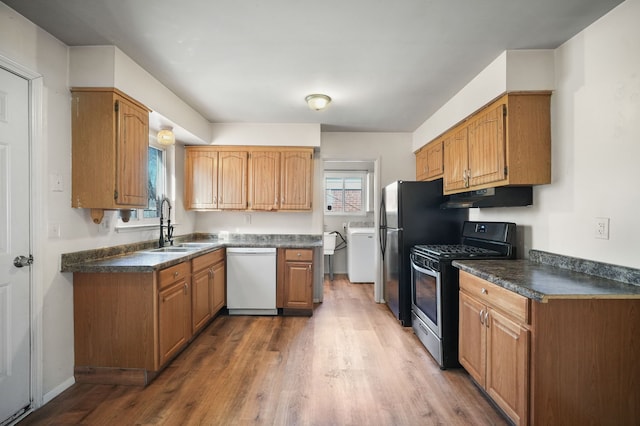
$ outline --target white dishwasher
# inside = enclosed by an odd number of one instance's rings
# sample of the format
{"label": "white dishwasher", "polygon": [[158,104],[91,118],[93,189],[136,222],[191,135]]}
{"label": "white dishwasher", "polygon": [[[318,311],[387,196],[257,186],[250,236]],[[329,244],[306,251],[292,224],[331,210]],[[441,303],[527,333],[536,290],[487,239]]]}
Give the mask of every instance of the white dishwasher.
{"label": "white dishwasher", "polygon": [[227,307],[230,315],[277,315],[276,300],[276,248],[236,247],[228,247],[226,251],[227,283]]}

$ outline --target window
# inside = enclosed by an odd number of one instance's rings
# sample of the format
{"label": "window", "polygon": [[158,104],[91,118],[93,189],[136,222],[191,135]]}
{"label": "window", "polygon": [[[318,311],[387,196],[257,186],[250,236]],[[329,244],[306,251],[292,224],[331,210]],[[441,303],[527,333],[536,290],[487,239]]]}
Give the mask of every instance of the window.
{"label": "window", "polygon": [[336,215],[364,215],[366,211],[366,172],[352,171],[348,172],[325,172],[324,177],[324,213]]}
{"label": "window", "polygon": [[[128,223],[119,222],[119,227],[123,228],[132,227],[137,227],[147,225],[153,225],[157,226],[160,215],[159,207],[162,197],[166,196],[170,199],[167,183],[169,155],[165,148],[155,144],[149,144],[148,151],[148,203],[146,208],[142,209],[133,210],[130,219]],[[165,214],[168,213],[165,206]]]}
{"label": "window", "polygon": [[148,207],[142,211],[142,216],[144,219],[151,218],[156,218],[160,217],[159,208],[160,201],[166,193],[165,191],[166,151],[149,145],[148,152]]}

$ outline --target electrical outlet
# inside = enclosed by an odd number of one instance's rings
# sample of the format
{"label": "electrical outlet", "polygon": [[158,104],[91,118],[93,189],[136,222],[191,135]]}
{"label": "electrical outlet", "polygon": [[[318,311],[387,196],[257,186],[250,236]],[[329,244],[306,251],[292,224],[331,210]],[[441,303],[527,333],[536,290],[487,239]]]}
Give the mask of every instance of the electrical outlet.
{"label": "electrical outlet", "polygon": [[610,219],[603,217],[595,217],[595,238],[600,239],[604,239],[609,240],[609,225]]}

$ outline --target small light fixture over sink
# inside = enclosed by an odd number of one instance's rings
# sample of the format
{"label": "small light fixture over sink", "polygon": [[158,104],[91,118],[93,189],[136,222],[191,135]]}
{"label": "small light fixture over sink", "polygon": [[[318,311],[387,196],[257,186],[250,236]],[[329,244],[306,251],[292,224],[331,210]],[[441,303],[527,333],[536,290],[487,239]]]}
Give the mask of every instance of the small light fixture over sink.
{"label": "small light fixture over sink", "polygon": [[175,136],[172,130],[172,128],[166,128],[161,130],[160,130],[157,135],[157,142],[162,145],[169,146],[174,144],[175,142]]}
{"label": "small light fixture over sink", "polygon": [[317,111],[322,110],[327,107],[331,100],[329,96],[322,94],[311,94],[307,96],[306,95],[305,100],[310,108]]}

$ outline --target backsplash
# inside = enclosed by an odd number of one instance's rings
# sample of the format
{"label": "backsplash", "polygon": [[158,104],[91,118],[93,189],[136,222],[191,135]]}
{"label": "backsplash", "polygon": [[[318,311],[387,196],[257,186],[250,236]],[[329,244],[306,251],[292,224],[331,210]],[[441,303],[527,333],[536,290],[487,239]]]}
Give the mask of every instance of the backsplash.
{"label": "backsplash", "polygon": [[640,285],[640,270],[632,268],[616,265],[561,255],[532,249],[529,252],[529,260],[537,263],[546,264],[557,267],[622,282],[635,285]]}

